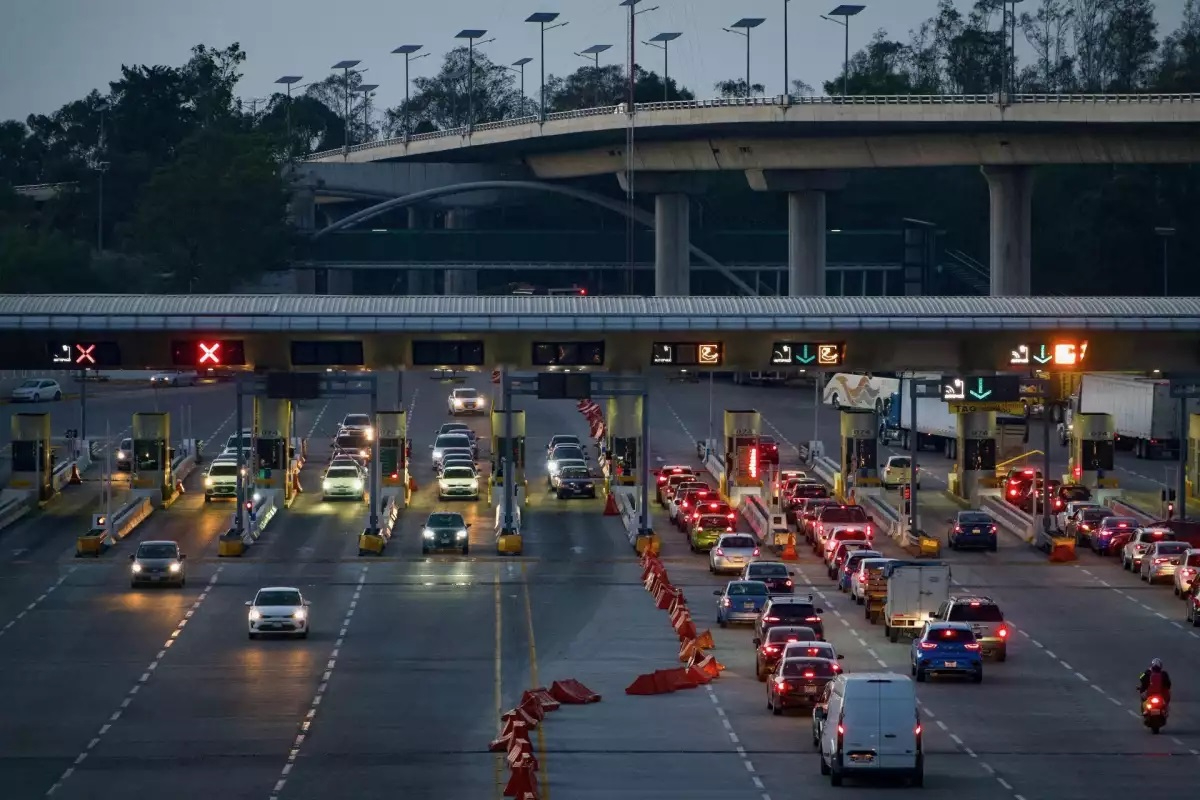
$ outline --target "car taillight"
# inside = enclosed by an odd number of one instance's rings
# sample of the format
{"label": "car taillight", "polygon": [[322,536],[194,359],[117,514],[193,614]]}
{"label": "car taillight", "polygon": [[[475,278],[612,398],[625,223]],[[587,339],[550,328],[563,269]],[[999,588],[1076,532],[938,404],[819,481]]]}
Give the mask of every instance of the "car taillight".
{"label": "car taillight", "polygon": [[726,529],[726,532],[733,532],[734,530],[732,526],[728,526]]}
{"label": "car taillight", "polygon": [[924,641],[919,643],[920,648],[924,650],[932,650],[937,648],[937,642],[932,642]]}
{"label": "car taillight", "polygon": [[998,530],[997,526],[993,524],[990,528],[989,532],[993,534],[997,533]]}
{"label": "car taillight", "polygon": [[953,530],[954,533],[961,533],[962,531],[961,527],[957,525],[956,525],[954,529]]}
{"label": "car taillight", "polygon": [[1162,698],[1158,696],[1151,696],[1148,700],[1148,705],[1157,706],[1162,704]]}
{"label": "car taillight", "polygon": [[1155,564],[1160,564],[1165,563],[1169,560],[1167,558],[1163,558],[1159,557],[1161,558],[1155,558],[1154,561]]}
{"label": "car taillight", "polygon": [[840,721],[837,727],[837,732],[840,737],[844,737],[845,731],[844,725]]}
{"label": "car taillight", "polygon": [[803,675],[804,678],[810,679],[815,677],[815,672],[810,670],[804,672]]}
{"label": "car taillight", "polygon": [[1018,495],[1018,490],[1016,489],[1010,489],[1009,494],[1010,496],[1014,496],[1014,497]]}
{"label": "car taillight", "polygon": [[769,654],[773,654],[778,652],[778,647],[774,645],[764,645],[763,649],[765,653]]}
{"label": "car taillight", "polygon": [[760,551],[757,547],[753,550],[752,555],[754,557],[756,557],[760,555]]}
{"label": "car taillight", "polygon": [[922,726],[920,723],[916,723],[914,730],[914,734],[917,736],[920,736],[922,732]]}
{"label": "car taillight", "polygon": [[779,690],[783,691],[787,690],[788,686],[786,680],[782,677],[778,677],[775,679],[775,683]]}
{"label": "car taillight", "polygon": [[681,502],[680,504],[682,508],[687,508],[688,504],[686,500]]}
{"label": "car taillight", "polygon": [[1007,638],[1008,634],[1008,628],[1001,626],[998,632],[998,636],[1003,639],[1003,638]]}
{"label": "car taillight", "polygon": [[763,619],[764,622],[778,622],[780,618],[773,616],[768,616]]}
{"label": "car taillight", "polygon": [[786,586],[790,587],[794,585],[792,580],[788,578],[785,582],[785,586]]}
{"label": "car taillight", "polygon": [[805,622],[810,622],[808,623],[816,622],[820,622],[821,618],[818,616],[810,616],[805,618]]}
{"label": "car taillight", "polygon": [[720,556],[724,556],[724,552],[722,548],[716,548],[714,552],[715,552],[715,555]]}
{"label": "car taillight", "polygon": [[735,519],[735,514],[731,512],[727,514],[727,519]]}
{"label": "car taillight", "polygon": [[963,645],[965,649],[974,651],[975,650],[981,650],[981,645],[977,642],[970,642]]}

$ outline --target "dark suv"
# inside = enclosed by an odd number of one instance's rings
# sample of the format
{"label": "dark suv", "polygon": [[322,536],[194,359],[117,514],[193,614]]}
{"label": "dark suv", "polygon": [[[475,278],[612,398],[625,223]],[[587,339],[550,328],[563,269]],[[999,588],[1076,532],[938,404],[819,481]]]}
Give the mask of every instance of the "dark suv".
{"label": "dark suv", "polygon": [[779,626],[801,626],[811,628],[819,640],[825,639],[821,616],[823,609],[814,606],[812,594],[805,599],[790,597],[773,597],[768,600],[755,624],[755,636],[763,640],[771,628]]}

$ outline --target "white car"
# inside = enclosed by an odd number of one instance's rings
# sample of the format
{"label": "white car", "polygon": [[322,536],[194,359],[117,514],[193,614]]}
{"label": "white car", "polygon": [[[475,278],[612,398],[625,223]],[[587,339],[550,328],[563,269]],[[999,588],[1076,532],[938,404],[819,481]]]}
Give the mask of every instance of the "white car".
{"label": "white car", "polygon": [[760,551],[755,539],[751,534],[741,533],[731,533],[721,535],[709,553],[710,571],[715,574],[729,572],[741,572],[745,566],[759,556]]}
{"label": "white car", "polygon": [[357,466],[341,464],[331,464],[324,474],[322,481],[323,500],[337,498],[342,499],[347,498],[361,500],[365,499],[366,492],[365,483],[362,472]]}
{"label": "white car", "polygon": [[883,566],[895,560],[890,558],[865,558],[859,562],[855,575],[851,579],[849,593],[853,601],[860,605],[865,602],[865,591],[867,584],[869,570]]}
{"label": "white car", "polygon": [[11,397],[12,402],[40,402],[46,400],[61,400],[63,393],[58,381],[47,379],[30,379],[25,381],[20,385],[12,390]]}
{"label": "white car", "polygon": [[368,441],[373,440],[375,432],[374,427],[369,414],[362,414],[352,413],[345,416],[341,424],[341,430],[349,430],[362,431]]}
{"label": "white car", "polygon": [[[205,495],[205,503],[209,503],[214,499],[236,499],[236,490],[238,471],[238,465],[235,459],[224,458],[218,458],[211,463],[204,479]],[[244,466],[242,472],[244,477],[246,471]]]}
{"label": "white car", "polygon": [[477,442],[477,434],[470,426],[462,422],[450,422],[442,424],[437,433],[438,436],[449,434],[459,434],[466,435],[471,441],[474,447]]}
{"label": "white car", "polygon": [[[890,456],[887,461],[881,473],[880,481],[886,489],[896,488],[912,481],[912,462],[910,456]],[[919,469],[916,482],[918,491],[921,488],[920,484]]]}
{"label": "white car", "polygon": [[551,490],[557,490],[560,476],[563,470],[570,467],[580,468],[586,470],[588,469],[587,463],[580,459],[563,459],[555,463],[555,467],[551,470],[548,470],[548,475],[547,479],[548,485]]}
{"label": "white car", "polygon": [[448,412],[452,415],[487,413],[487,399],[475,389],[469,388],[458,388],[453,390],[447,399]]}
{"label": "white car", "polygon": [[448,465],[442,472],[438,479],[438,495],[440,500],[459,498],[478,499],[480,495],[478,475],[472,467],[453,465]]}
{"label": "white car", "polygon": [[457,433],[439,435],[431,447],[432,466],[436,469],[440,468],[440,463],[446,451],[453,448],[464,448],[473,453],[473,450],[470,438],[464,434]]}
{"label": "white car", "polygon": [[1174,534],[1171,530],[1163,528],[1144,528],[1138,530],[1122,549],[1121,554],[1122,565],[1125,570],[1136,572],[1140,572],[1142,559],[1145,553],[1159,541],[1174,541]]}
{"label": "white car", "polygon": [[454,463],[461,464],[469,462],[474,467],[475,460],[470,448],[448,448],[442,451],[442,456],[435,469],[439,474],[448,466]]}
{"label": "white car", "polygon": [[1179,597],[1186,597],[1200,570],[1200,549],[1190,548],[1185,554],[1174,575],[1174,594]]}
{"label": "white car", "polygon": [[152,387],[166,387],[195,386],[197,379],[196,373],[174,372],[162,372],[153,374],[150,379]]}
{"label": "white car", "polygon": [[560,445],[564,445],[578,447],[582,450],[583,446],[578,436],[572,435],[565,435],[559,434],[551,437],[547,447],[547,456],[548,458],[555,448]]}
{"label": "white car", "polygon": [[262,634],[289,634],[305,638],[309,635],[309,601],[304,599],[299,589],[292,587],[264,587],[259,590],[253,600],[245,602],[248,607],[248,634],[250,639],[256,639]]}

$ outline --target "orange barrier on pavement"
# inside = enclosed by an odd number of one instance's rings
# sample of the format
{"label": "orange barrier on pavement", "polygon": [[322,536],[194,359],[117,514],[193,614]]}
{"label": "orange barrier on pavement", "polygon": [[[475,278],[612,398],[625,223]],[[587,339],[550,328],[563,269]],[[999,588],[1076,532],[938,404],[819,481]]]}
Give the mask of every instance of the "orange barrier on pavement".
{"label": "orange barrier on pavement", "polygon": [[715,649],[715,644],[710,631],[706,629],[695,638],[696,647],[700,649]]}
{"label": "orange barrier on pavement", "polygon": [[68,483],[71,485],[81,485],[82,481],[78,467],[77,462],[72,462],[72,471]]}
{"label": "orange barrier on pavement", "polygon": [[522,704],[530,697],[534,697],[541,705],[544,711],[549,712],[554,711],[559,709],[561,704],[551,696],[547,688],[542,687],[531,690],[527,690],[522,697]]}
{"label": "orange barrier on pavement", "polygon": [[703,671],[694,666],[690,665],[685,668],[688,675],[691,679],[696,681],[698,685],[704,685],[710,683],[713,678]]}
{"label": "orange barrier on pavement", "polygon": [[533,754],[533,746],[531,741],[527,739],[515,740],[507,753],[506,760],[510,769],[514,769],[523,763],[529,763],[534,771],[538,770],[540,766],[536,758]]}
{"label": "orange barrier on pavement", "polygon": [[537,798],[537,783],[535,775],[535,768],[530,758],[512,768],[512,774],[503,791],[503,796],[511,798],[525,798],[530,797]]}
{"label": "orange barrier on pavement", "polygon": [[657,607],[661,610],[665,610],[669,609],[672,602],[676,597],[682,596],[682,590],[669,584],[660,584],[658,591],[655,598]]}
{"label": "orange barrier on pavement", "polygon": [[519,720],[511,719],[504,723],[499,737],[491,742],[489,746],[489,752],[508,752],[516,740],[523,739],[528,741],[530,736],[528,727],[525,722]]}
{"label": "orange barrier on pavement", "polygon": [[553,698],[564,704],[588,704],[602,701],[601,695],[594,692],[578,681],[573,679],[568,679],[561,681],[554,681],[550,688],[550,693]]}
{"label": "orange barrier on pavement", "polygon": [[536,697],[531,697],[520,704],[518,708],[531,717],[539,722],[543,721],[546,713],[541,704]]}
{"label": "orange barrier on pavement", "polygon": [[721,672],[725,670],[725,666],[721,664],[711,655],[704,654],[693,667],[699,670],[711,678],[719,678]]}
{"label": "orange barrier on pavement", "polygon": [[695,640],[685,640],[681,646],[679,654],[679,661],[686,664],[691,661],[698,651],[698,647]]}
{"label": "orange barrier on pavement", "polygon": [[413,475],[410,473],[408,483],[408,490],[413,493],[416,493],[418,490],[418,486]]}
{"label": "orange barrier on pavement", "polygon": [[661,674],[663,680],[670,682],[675,690],[690,689],[699,687],[700,683],[690,676],[688,669],[685,667],[677,667],[668,669],[656,671],[656,675]]}
{"label": "orange barrier on pavement", "polygon": [[530,715],[523,707],[518,707],[502,715],[501,719],[502,723],[511,718],[526,724],[528,730],[533,730],[538,726],[539,719]]}
{"label": "orange barrier on pavement", "polygon": [[1049,555],[1049,562],[1061,563],[1072,562],[1077,560],[1075,544],[1074,540],[1055,540]]}
{"label": "orange barrier on pavement", "polygon": [[781,560],[788,561],[793,561],[798,560],[798,553],[796,547],[795,534],[789,534],[788,539],[780,554]]}

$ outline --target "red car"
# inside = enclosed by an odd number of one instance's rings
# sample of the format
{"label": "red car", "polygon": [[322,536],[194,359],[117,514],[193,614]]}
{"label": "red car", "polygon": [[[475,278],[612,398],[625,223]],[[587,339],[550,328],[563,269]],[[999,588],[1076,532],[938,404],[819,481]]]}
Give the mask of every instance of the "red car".
{"label": "red car", "polygon": [[827,684],[841,672],[840,664],[829,659],[804,657],[783,659],[775,668],[767,682],[767,705],[774,715],[780,715],[789,708],[811,709],[821,697]]}

